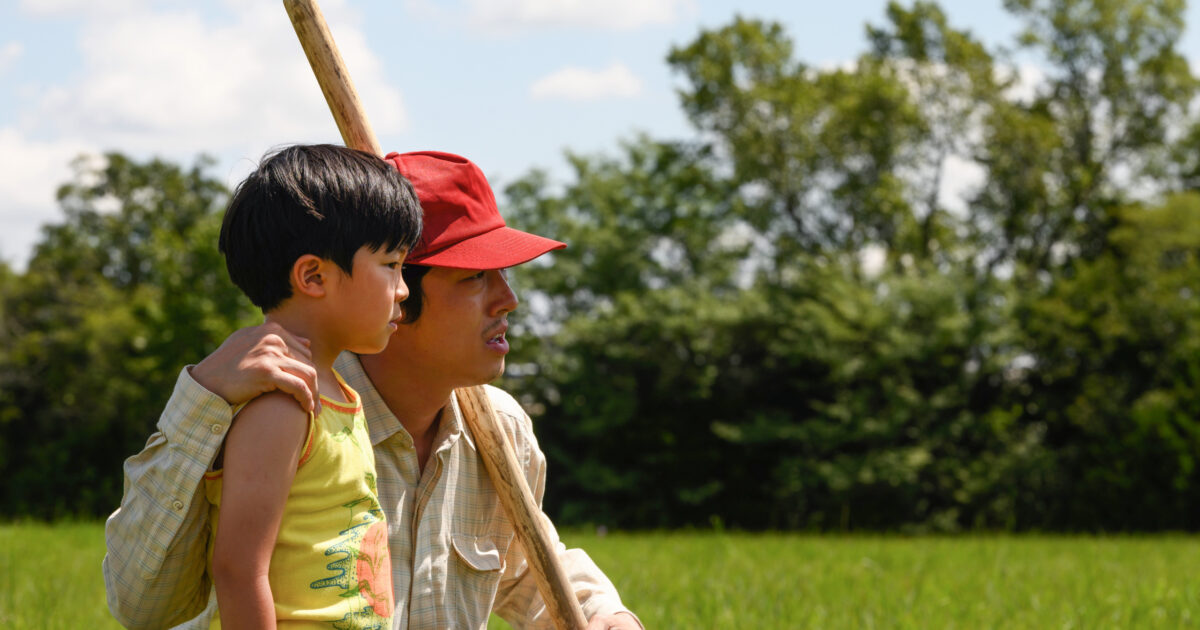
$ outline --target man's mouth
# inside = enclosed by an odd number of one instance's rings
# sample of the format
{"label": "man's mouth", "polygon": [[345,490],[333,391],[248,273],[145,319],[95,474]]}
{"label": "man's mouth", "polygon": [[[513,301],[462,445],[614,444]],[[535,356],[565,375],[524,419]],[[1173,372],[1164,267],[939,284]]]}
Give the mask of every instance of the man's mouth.
{"label": "man's mouth", "polygon": [[486,344],[488,347],[503,354],[509,352],[509,345],[505,337],[508,326],[506,321],[502,323],[491,331],[492,335],[487,339]]}

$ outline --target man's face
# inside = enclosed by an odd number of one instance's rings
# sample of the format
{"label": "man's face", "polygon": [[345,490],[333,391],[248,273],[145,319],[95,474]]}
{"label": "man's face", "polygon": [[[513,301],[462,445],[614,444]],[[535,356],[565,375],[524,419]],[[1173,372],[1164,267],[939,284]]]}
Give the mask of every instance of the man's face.
{"label": "man's face", "polygon": [[422,278],[423,306],[416,323],[400,326],[389,344],[389,349],[400,351],[400,359],[417,368],[413,371],[433,386],[454,388],[491,382],[503,372],[505,355],[510,351],[505,335],[508,325],[506,316],[518,306],[518,300],[507,282],[505,270],[468,270],[434,267]]}

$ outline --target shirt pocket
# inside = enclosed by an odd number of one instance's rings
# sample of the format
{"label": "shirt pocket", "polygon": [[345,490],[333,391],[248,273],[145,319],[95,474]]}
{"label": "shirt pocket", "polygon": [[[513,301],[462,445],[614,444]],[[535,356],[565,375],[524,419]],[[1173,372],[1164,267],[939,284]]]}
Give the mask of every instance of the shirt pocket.
{"label": "shirt pocket", "polygon": [[502,572],[505,566],[506,553],[512,538],[499,535],[476,536],[469,534],[461,533],[452,535],[452,544],[458,558],[472,570],[482,572]]}
{"label": "shirt pocket", "polygon": [[453,551],[448,587],[455,610],[453,614],[459,616],[453,626],[465,628],[485,628],[492,609],[503,571],[506,567],[508,550],[514,535],[494,534],[477,535],[468,533],[452,533],[451,540]]}

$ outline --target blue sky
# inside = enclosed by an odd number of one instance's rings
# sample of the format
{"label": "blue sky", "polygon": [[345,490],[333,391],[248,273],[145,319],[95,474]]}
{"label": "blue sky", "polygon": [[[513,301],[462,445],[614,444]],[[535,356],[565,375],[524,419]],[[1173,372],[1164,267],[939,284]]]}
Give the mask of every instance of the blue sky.
{"label": "blue sky", "polygon": [[[702,29],[727,24],[736,14],[779,21],[794,41],[798,58],[814,65],[834,65],[852,60],[865,49],[864,24],[884,22],[885,0],[843,0],[836,2],[745,0],[324,0],[321,4],[385,150],[438,149],[462,154],[479,163],[497,188],[537,166],[561,179],[568,176],[563,150],[612,152],[619,140],[643,131],[659,138],[686,137],[691,132],[675,101],[678,82],[663,61],[671,46],[687,43]],[[279,0],[0,0],[0,259],[23,269],[41,224],[59,219],[53,191],[72,174],[68,164],[77,154],[119,150],[141,158],[156,155],[187,162],[201,152],[219,159],[213,173],[232,187],[270,147],[295,142],[341,142]],[[1017,25],[996,0],[946,0],[942,3],[955,25],[969,29],[990,45],[1010,44]],[[1192,28],[1182,46],[1194,65],[1200,61],[1200,38]],[[1188,21],[1200,27],[1200,10],[1192,6]]]}

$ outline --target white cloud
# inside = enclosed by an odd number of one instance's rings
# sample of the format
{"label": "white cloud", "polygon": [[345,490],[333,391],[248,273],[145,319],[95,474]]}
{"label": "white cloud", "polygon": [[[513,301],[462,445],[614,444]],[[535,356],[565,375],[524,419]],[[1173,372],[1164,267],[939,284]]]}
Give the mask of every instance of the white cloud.
{"label": "white cloud", "polygon": [[483,30],[497,32],[508,32],[533,28],[581,27],[594,29],[629,30],[646,26],[672,24],[687,14],[694,13],[696,6],[694,0],[612,0],[605,2],[590,0],[468,0],[469,23]]}
{"label": "white cloud", "polygon": [[0,74],[2,74],[23,55],[24,49],[22,44],[16,41],[12,41],[0,47]]}
{"label": "white cloud", "polygon": [[147,4],[147,0],[21,0],[20,6],[23,12],[33,15],[51,17],[108,14],[118,14],[141,8]]}
{"label": "white cloud", "polygon": [[[69,161],[80,151],[119,150],[140,158],[153,154],[189,163],[199,152],[226,158],[216,173],[232,186],[268,148],[295,142],[339,141],[336,126],[282,6],[275,0],[228,0],[210,18],[182,0],[156,3],[120,0],[130,10],[90,14],[77,0],[53,0],[46,6],[63,12],[76,7],[82,11],[78,45],[81,67],[62,83],[35,85],[14,118],[21,122],[0,130],[1,215],[5,229],[0,238],[0,258],[23,267],[40,223],[58,216],[54,198],[55,187],[70,178]],[[395,134],[408,126],[401,92],[386,83],[381,61],[368,48],[359,17],[345,0],[325,0],[322,7],[377,134]]]}
{"label": "white cloud", "polygon": [[568,67],[554,72],[534,82],[530,89],[531,96],[536,99],[557,99],[575,101],[588,101],[606,98],[627,98],[636,96],[641,92],[642,82],[623,64],[615,63],[606,69],[598,71],[575,67]]}
{"label": "white cloud", "polygon": [[[127,150],[193,153],[235,147],[269,145],[316,138],[336,137],[336,129],[309,66],[280,5],[262,1],[244,4],[229,24],[210,24],[194,11],[136,13],[93,20],[85,27],[79,44],[85,65],[80,81],[46,90],[38,118],[62,136],[94,136],[99,143]],[[384,82],[381,64],[368,49],[361,30],[329,13],[331,27],[377,133],[401,132],[406,124],[402,96]]]}
{"label": "white cloud", "polygon": [[6,201],[0,205],[0,225],[5,226],[0,232],[0,258],[22,270],[37,239],[41,225],[62,218],[55,201],[56,188],[71,179],[72,174],[70,163],[82,153],[96,153],[96,148],[81,142],[71,141],[37,142],[29,139],[13,128],[0,128],[0,172],[5,174],[0,180],[0,198]]}

